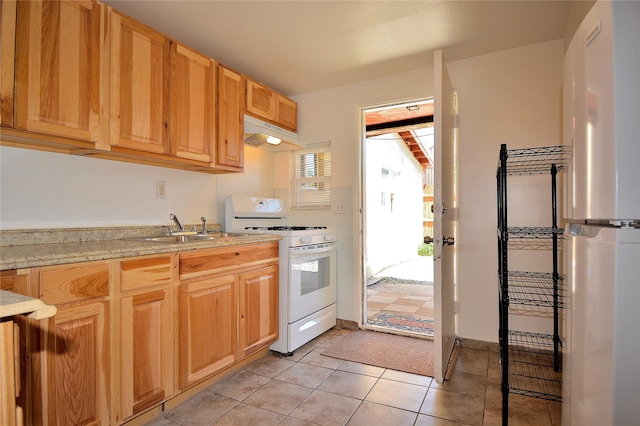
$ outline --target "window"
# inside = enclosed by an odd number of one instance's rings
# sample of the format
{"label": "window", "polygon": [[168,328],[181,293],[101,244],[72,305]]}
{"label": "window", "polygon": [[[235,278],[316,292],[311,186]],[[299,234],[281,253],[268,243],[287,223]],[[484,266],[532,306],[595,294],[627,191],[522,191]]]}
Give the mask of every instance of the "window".
{"label": "window", "polygon": [[325,147],[293,151],[291,155],[291,207],[295,209],[328,209],[331,205],[331,155],[330,146],[323,146]]}

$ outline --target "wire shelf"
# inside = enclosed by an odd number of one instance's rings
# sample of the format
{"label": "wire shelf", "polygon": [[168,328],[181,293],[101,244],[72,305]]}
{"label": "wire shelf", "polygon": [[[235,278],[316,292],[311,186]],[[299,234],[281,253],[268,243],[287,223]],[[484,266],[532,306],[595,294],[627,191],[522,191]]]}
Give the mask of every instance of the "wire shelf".
{"label": "wire shelf", "polygon": [[553,401],[562,401],[562,370],[554,371],[553,335],[510,330],[509,335],[509,392]]}
{"label": "wire shelf", "polygon": [[[554,307],[554,280],[553,273],[516,271],[508,271],[508,281],[509,303],[533,306]],[[561,276],[557,276],[557,298],[556,302],[558,307],[563,307],[563,281]]]}
{"label": "wire shelf", "polygon": [[561,145],[562,146],[550,146],[520,149],[512,149],[507,151],[506,173],[511,176],[516,175],[546,174],[550,172],[552,165],[556,166],[557,171],[564,170],[568,164],[571,152],[570,147]]}
{"label": "wire shelf", "polygon": [[540,239],[552,239],[555,233],[558,239],[562,239],[563,235],[563,229],[558,227],[508,227],[507,230],[509,239],[531,239],[535,240]]}

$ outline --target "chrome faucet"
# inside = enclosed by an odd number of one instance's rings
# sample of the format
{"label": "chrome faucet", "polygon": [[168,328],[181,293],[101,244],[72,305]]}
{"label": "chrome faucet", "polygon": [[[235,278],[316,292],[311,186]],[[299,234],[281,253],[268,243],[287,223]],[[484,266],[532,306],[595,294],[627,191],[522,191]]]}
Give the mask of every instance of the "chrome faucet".
{"label": "chrome faucet", "polygon": [[178,227],[178,232],[184,232],[184,229],[179,220],[177,216],[172,213],[170,215],[170,219],[173,220]]}
{"label": "chrome faucet", "polygon": [[203,228],[201,234],[206,234],[208,233],[207,228],[207,221],[205,217],[201,217],[202,224]]}

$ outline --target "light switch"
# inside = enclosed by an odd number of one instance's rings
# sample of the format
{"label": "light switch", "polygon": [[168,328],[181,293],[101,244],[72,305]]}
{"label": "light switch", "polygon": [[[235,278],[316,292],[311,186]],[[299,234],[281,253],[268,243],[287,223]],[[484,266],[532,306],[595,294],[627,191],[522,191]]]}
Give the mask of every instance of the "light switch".
{"label": "light switch", "polygon": [[334,202],[334,214],[346,214],[346,203],[344,202]]}
{"label": "light switch", "polygon": [[167,182],[165,181],[156,181],[156,198],[159,199],[166,199],[167,197]]}

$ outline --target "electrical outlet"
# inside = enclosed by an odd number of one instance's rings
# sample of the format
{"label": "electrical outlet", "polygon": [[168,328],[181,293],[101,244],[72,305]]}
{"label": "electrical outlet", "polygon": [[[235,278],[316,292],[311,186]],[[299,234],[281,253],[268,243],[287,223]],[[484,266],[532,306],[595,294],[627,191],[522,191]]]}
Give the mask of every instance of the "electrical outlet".
{"label": "electrical outlet", "polygon": [[156,198],[159,199],[166,199],[167,197],[167,182],[165,181],[156,181]]}
{"label": "electrical outlet", "polygon": [[334,214],[346,214],[346,203],[344,202],[335,202],[334,205]]}

